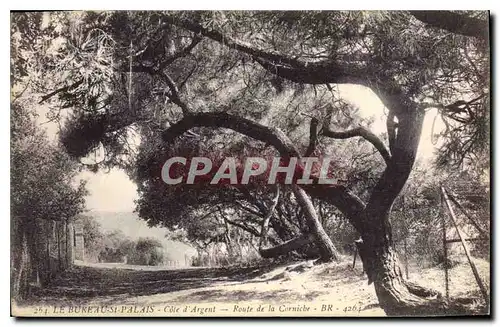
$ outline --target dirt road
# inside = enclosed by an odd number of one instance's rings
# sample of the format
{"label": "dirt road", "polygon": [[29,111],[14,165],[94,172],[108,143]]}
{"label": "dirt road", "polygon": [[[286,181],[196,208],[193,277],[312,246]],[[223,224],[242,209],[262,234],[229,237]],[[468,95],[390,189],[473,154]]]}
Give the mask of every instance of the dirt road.
{"label": "dirt road", "polygon": [[[352,269],[348,263],[313,266],[310,262],[270,267],[232,268],[200,268],[161,270],[154,268],[121,265],[97,264],[77,265],[53,280],[51,286],[35,291],[29,307],[50,307],[48,314],[58,306],[73,308],[72,313],[88,313],[85,308],[102,307],[123,307],[125,311],[134,308],[130,313],[141,315],[141,311],[155,310],[155,315],[234,315],[245,316],[266,313],[257,311],[260,305],[270,315],[304,314],[323,315],[383,315],[382,309],[378,308],[375,294],[372,286],[368,284],[360,269]],[[209,312],[215,307],[215,312]]]}
{"label": "dirt road", "polygon": [[[306,315],[321,316],[380,316],[385,314],[378,305],[373,285],[367,285],[367,280],[360,267],[353,269],[348,261],[334,263],[316,266],[309,262],[275,266],[265,266],[246,268],[212,268],[166,269],[159,267],[142,267],[117,264],[81,264],[73,267],[52,281],[48,287],[36,290],[26,308],[22,310],[28,314],[56,316],[71,314],[79,316],[125,315],[132,316],[253,316],[257,315],[266,316]],[[450,271],[452,296],[473,291],[476,286],[467,265],[460,265]],[[441,290],[442,271],[436,267],[409,277],[422,284]],[[479,268],[489,283],[489,265],[483,261]]]}

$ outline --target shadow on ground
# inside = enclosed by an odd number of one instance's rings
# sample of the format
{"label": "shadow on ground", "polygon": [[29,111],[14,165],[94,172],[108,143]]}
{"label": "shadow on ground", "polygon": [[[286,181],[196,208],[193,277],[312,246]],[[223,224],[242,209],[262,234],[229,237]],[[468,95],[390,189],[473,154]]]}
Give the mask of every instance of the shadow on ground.
{"label": "shadow on ground", "polygon": [[67,304],[80,304],[90,301],[96,297],[112,299],[118,299],[127,297],[151,295],[212,286],[216,286],[218,283],[241,282],[254,278],[272,270],[277,267],[268,265],[244,268],[239,267],[231,268],[200,268],[169,270],[148,271],[132,269],[114,268],[107,268],[92,266],[75,266],[64,272],[53,280],[46,287],[33,289],[30,298],[23,304],[27,305],[35,303],[55,304],[63,301]]}
{"label": "shadow on ground", "polygon": [[176,302],[184,303],[189,303],[189,301],[200,302],[222,302],[237,303],[240,301],[247,301],[250,299],[254,301],[261,301],[271,303],[293,302],[304,301],[310,301],[321,295],[327,294],[329,292],[311,291],[303,294],[284,289],[283,290],[263,291],[258,291],[236,290],[230,291],[222,289],[215,289],[217,290],[197,291],[185,296],[176,298]]}

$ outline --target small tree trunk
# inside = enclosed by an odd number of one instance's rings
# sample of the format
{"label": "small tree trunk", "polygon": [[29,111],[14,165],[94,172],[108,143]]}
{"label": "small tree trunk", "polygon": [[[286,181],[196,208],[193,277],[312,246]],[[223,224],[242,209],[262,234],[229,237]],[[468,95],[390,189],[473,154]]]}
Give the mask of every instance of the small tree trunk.
{"label": "small tree trunk", "polygon": [[307,245],[312,244],[316,241],[316,237],[311,234],[305,234],[283,243],[274,247],[265,249],[260,247],[259,254],[264,258],[273,258],[290,253],[291,252],[302,248]]}
{"label": "small tree trunk", "polygon": [[292,187],[293,192],[299,204],[302,208],[311,233],[315,236],[317,245],[321,256],[319,262],[340,261],[340,255],[330,238],[324,230],[323,227],[319,221],[316,211],[312,202],[306,192],[299,186],[294,184]]}
{"label": "small tree trunk", "polygon": [[269,208],[267,213],[262,222],[261,228],[261,232],[259,244],[259,250],[263,248],[267,240],[267,236],[269,228],[269,223],[278,202],[279,198],[280,190],[278,185],[277,188],[276,194],[270,207]]}
{"label": "small tree trunk", "polygon": [[[284,243],[271,248],[265,249],[262,248],[267,234],[267,225],[269,222],[270,215],[267,215],[264,220],[262,226],[261,238],[259,246],[259,252],[262,257],[267,258],[275,257],[289,253],[293,251],[303,249],[306,245],[315,244],[319,250],[320,256],[318,262],[340,261],[340,256],[329,237],[324,230],[319,220],[312,202],[304,190],[296,185],[292,185],[293,191],[298,202],[304,212],[304,215],[310,230],[310,233],[294,238]],[[276,204],[277,198],[274,204]]]}

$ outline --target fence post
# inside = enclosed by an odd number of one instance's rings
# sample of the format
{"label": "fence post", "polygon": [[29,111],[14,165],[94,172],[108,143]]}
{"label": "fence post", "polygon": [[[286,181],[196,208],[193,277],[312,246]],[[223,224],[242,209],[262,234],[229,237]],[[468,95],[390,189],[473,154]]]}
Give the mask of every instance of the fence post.
{"label": "fence post", "polygon": [[407,246],[407,242],[406,235],[403,241],[404,250],[405,264],[405,269],[406,279],[409,279],[409,266],[408,259]]}
{"label": "fence post", "polygon": [[449,286],[448,282],[449,278],[448,273],[448,262],[447,247],[446,226],[446,216],[444,204],[444,196],[442,192],[441,195],[441,207],[442,229],[442,235],[443,245],[444,257],[444,261],[443,265],[445,274],[445,287],[446,297],[449,301]]}
{"label": "fence post", "polygon": [[75,240],[75,259],[78,260],[84,261],[85,259],[84,241],[83,230],[83,226],[79,225],[75,225],[75,236],[74,234]]}
{"label": "fence post", "polygon": [[354,255],[352,267],[354,270],[356,262],[357,254],[358,250],[357,252],[357,248],[358,247],[354,246]]}
{"label": "fence post", "polygon": [[489,305],[488,295],[485,287],[480,277],[476,267],[473,261],[472,261],[470,253],[460,230],[457,223],[453,209],[450,204],[448,198],[445,188],[441,187],[441,192],[442,192],[445,203],[450,214],[450,217],[457,231],[457,233],[461,242],[467,258],[472,270],[474,276],[484,299],[486,304]]}
{"label": "fence post", "polygon": [[62,270],[61,247],[61,240],[60,229],[61,225],[59,220],[55,222],[56,226],[56,237],[58,256],[58,271],[60,271]]}
{"label": "fence post", "polygon": [[67,233],[66,246],[67,250],[66,255],[67,264],[68,268],[72,266],[73,260],[73,250],[72,252],[73,240],[72,225],[71,223],[67,221],[66,224],[66,235]]}
{"label": "fence post", "polygon": [[475,227],[482,235],[484,237],[489,238],[489,235],[483,230],[472,216],[468,214],[468,213],[464,207],[463,209],[463,207],[454,196],[454,195],[450,193],[449,195],[447,192],[447,194],[449,198],[461,211],[471,222]]}
{"label": "fence post", "polygon": [[[50,245],[51,233],[50,235],[47,231],[46,236],[46,257],[47,267],[45,277],[44,275],[45,283],[50,277],[51,273],[51,269],[50,250]],[[51,231],[49,226],[49,222],[47,222],[45,227],[46,229]]]}

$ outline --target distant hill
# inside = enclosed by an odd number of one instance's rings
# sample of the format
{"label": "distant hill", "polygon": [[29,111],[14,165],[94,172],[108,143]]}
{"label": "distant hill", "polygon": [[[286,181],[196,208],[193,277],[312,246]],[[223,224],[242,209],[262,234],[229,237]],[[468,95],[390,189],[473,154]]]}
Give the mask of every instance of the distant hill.
{"label": "distant hill", "polygon": [[158,239],[164,245],[166,260],[173,261],[177,261],[180,266],[184,265],[185,261],[185,256],[191,257],[196,255],[196,250],[190,246],[180,242],[168,240],[164,237],[168,230],[165,228],[160,228],[156,227],[150,228],[144,220],[140,219],[136,213],[132,212],[118,212],[98,211],[92,210],[87,213],[94,217],[101,226],[101,228],[104,233],[116,230],[120,230],[127,236],[136,241],[140,237],[153,237]]}

